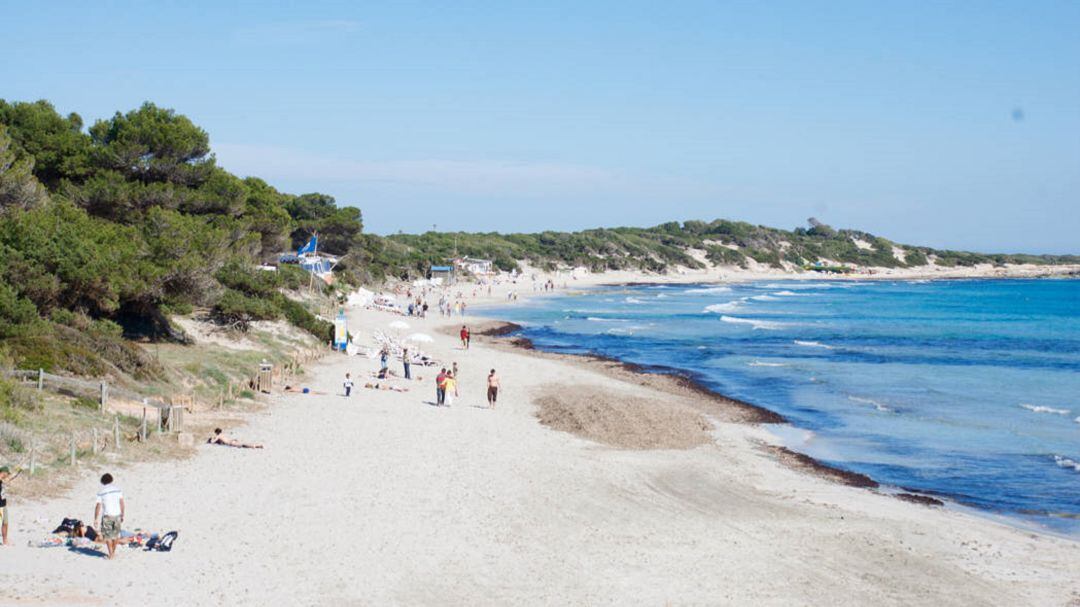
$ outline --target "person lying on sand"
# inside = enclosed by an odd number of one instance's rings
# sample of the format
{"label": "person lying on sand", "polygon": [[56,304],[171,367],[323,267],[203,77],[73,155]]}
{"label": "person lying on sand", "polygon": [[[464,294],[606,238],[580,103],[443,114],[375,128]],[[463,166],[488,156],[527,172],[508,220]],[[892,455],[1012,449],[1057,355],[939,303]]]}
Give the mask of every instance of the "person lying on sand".
{"label": "person lying on sand", "polygon": [[283,390],[284,392],[291,393],[314,394],[319,395],[323,395],[327,394],[326,392],[314,391],[307,387],[298,387],[286,385]]}
{"label": "person lying on sand", "polygon": [[[103,537],[91,526],[84,525],[81,521],[73,520],[74,525],[71,531],[64,531],[62,526],[56,530],[54,534],[38,545],[42,547],[50,547],[66,545],[74,547],[88,547],[94,544],[105,544]],[[171,550],[171,545],[178,532],[151,532],[137,529],[133,532],[121,530],[116,544],[139,548],[155,549],[161,551]],[[158,545],[164,542],[167,546]]]}
{"label": "person lying on sand", "polygon": [[395,386],[377,383],[373,384],[369,382],[365,384],[364,388],[371,389],[387,391],[403,392],[407,392],[410,390],[406,387],[400,386]]}
{"label": "person lying on sand", "polygon": [[225,436],[221,428],[215,428],[212,436],[206,441],[209,444],[219,445],[240,448],[245,448],[262,449],[264,445],[258,444],[247,444]]}

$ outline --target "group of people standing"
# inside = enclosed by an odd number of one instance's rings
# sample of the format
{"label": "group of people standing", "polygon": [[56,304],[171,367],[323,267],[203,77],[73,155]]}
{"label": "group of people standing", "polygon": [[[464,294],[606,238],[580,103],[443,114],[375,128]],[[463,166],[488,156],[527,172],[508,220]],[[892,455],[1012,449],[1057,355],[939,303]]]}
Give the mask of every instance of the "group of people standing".
{"label": "group of people standing", "polygon": [[[404,310],[407,316],[425,319],[429,309],[428,296],[428,288],[424,289],[418,293],[410,289],[404,291],[408,302]],[[446,291],[440,295],[437,305],[441,317],[466,316],[467,304],[461,291],[452,299]],[[473,291],[473,298],[478,294]]]}
{"label": "group of people standing", "polygon": [[457,315],[463,317],[465,316],[466,312],[467,304],[464,300],[458,299],[452,302],[451,302],[444,296],[440,298],[438,303],[441,316],[450,317]]}
{"label": "group of people standing", "polygon": [[[435,379],[436,387],[436,406],[451,406],[455,398],[459,396],[457,373],[457,367],[456,362],[451,369],[442,368]],[[496,405],[501,381],[495,369],[491,369],[487,378],[487,402],[489,408],[494,409]]]}

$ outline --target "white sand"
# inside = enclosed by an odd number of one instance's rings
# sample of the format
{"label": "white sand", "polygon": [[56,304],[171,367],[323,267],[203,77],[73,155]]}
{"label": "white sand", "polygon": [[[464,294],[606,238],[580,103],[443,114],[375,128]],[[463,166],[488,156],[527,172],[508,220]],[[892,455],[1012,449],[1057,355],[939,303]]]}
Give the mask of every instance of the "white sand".
{"label": "white sand", "polygon": [[[438,339],[428,350],[461,366],[462,398],[451,408],[434,408],[433,370],[415,369],[424,379],[409,394],[358,389],[349,401],[340,396],[340,379],[349,370],[362,382],[378,362],[334,356],[321,364],[310,386],[333,394],[281,396],[235,435],[269,445],[264,451],[202,446],[198,457],[170,464],[147,464],[114,471],[128,499],[128,526],[181,530],[173,553],[153,554],[123,550],[115,563],[62,549],[29,548],[26,541],[39,539],[64,516],[92,517],[96,470],[59,500],[12,504],[14,546],[0,549],[0,604],[275,605],[460,604],[1045,605],[1080,604],[1080,543],[1026,532],[957,512],[936,510],[836,484],[782,467],[755,445],[766,433],[754,426],[720,424],[715,443],[680,451],[619,451],[541,426],[532,413],[531,394],[553,384],[586,385],[647,398],[668,398],[652,389],[611,379],[586,366],[506,352],[478,343],[467,353],[435,329],[438,318],[408,322]],[[495,366],[505,385],[498,410],[483,409],[485,372]],[[381,313],[355,312],[352,329],[384,328],[394,317]]]}

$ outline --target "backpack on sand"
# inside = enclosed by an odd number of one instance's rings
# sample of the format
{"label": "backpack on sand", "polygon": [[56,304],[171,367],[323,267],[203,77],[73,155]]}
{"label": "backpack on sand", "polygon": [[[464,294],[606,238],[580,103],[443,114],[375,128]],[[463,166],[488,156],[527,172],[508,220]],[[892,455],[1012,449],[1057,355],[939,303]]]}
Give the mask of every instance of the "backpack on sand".
{"label": "backpack on sand", "polygon": [[147,551],[151,551],[168,552],[172,550],[173,543],[178,536],[178,531],[171,531],[159,537],[152,537],[147,543],[145,549]]}

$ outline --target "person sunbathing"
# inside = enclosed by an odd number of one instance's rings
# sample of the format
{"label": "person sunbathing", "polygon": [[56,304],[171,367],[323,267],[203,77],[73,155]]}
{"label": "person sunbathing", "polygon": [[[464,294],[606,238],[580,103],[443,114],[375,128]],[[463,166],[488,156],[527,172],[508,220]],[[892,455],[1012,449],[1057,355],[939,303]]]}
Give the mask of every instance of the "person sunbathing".
{"label": "person sunbathing", "polygon": [[379,384],[366,383],[364,387],[368,389],[382,390],[384,391],[407,392],[410,390],[406,387],[389,385]]}
{"label": "person sunbathing", "polygon": [[316,391],[306,387],[297,387],[289,385],[286,385],[283,389],[284,392],[291,393],[309,394],[324,395],[328,393]]}
{"label": "person sunbathing", "polygon": [[[77,546],[92,543],[104,544],[105,540],[92,526],[86,525],[78,520],[71,531],[67,534],[69,538],[71,545]],[[125,544],[136,542],[138,534],[126,531],[121,531],[120,536],[117,540],[117,544]]]}
{"label": "person sunbathing", "polygon": [[[174,531],[170,532],[153,532],[137,529],[133,532],[121,530],[117,543],[128,545],[134,548],[145,547],[149,550],[169,551],[178,533]],[[85,525],[80,521],[74,521],[74,525],[70,532],[56,534],[40,544],[43,548],[57,545],[55,538],[68,537],[66,544],[75,547],[86,547],[92,544],[104,544],[105,540],[92,526]]]}
{"label": "person sunbathing", "polygon": [[209,444],[219,445],[240,448],[245,448],[262,449],[264,445],[258,444],[247,444],[225,436],[221,428],[216,428],[213,433],[213,435],[206,441]]}

